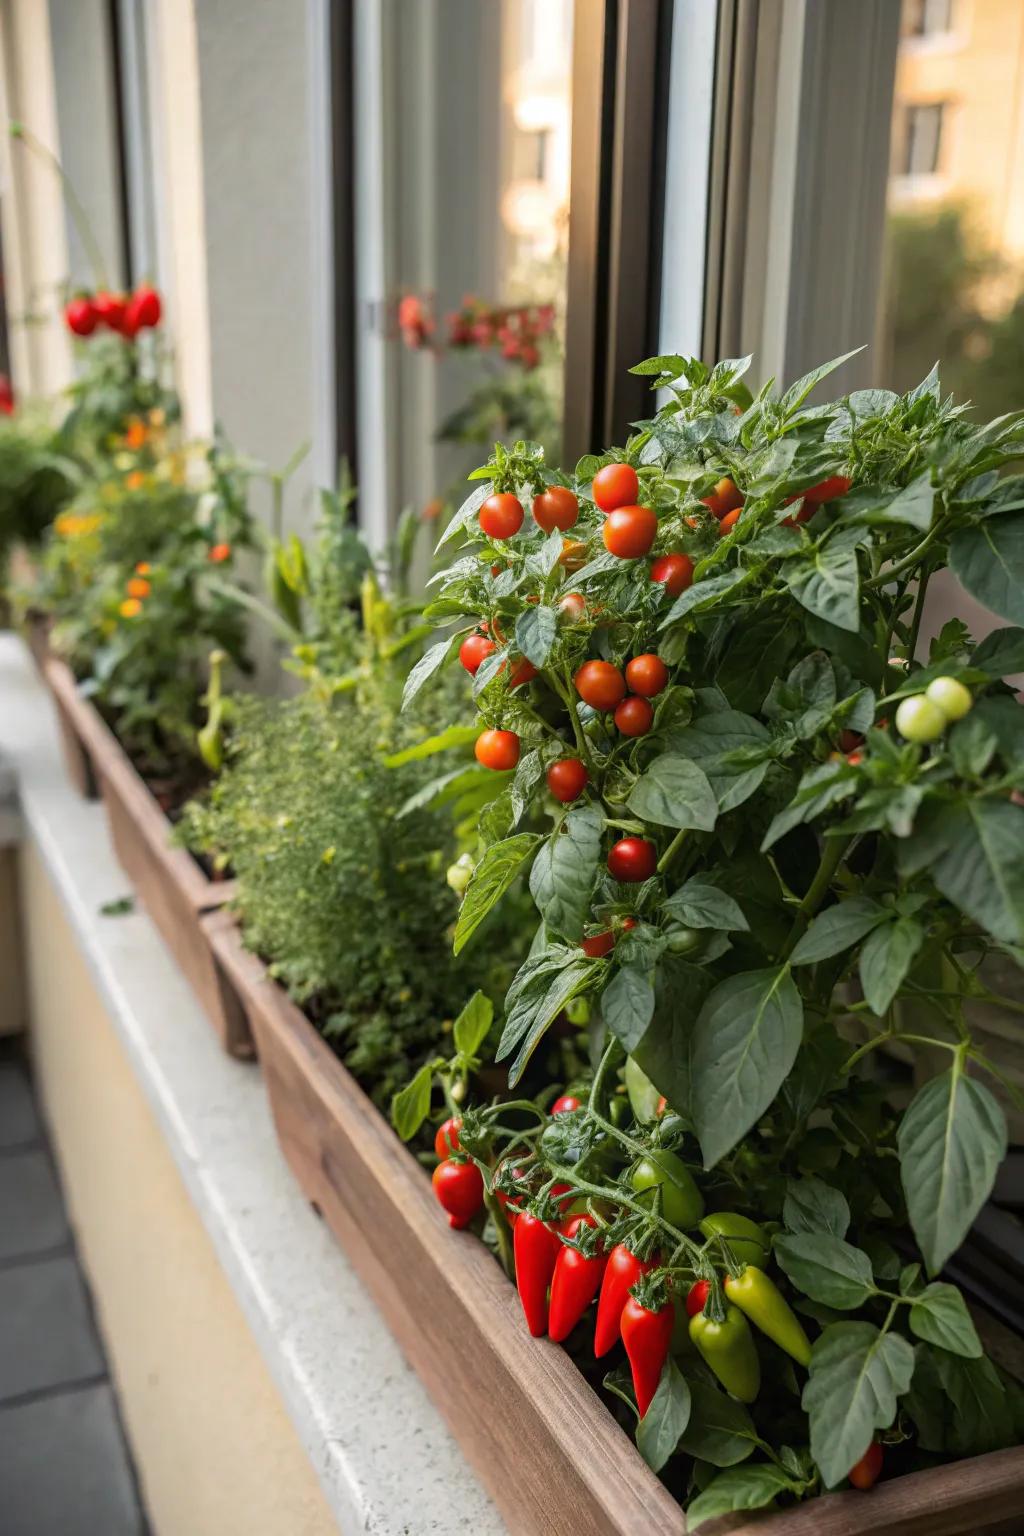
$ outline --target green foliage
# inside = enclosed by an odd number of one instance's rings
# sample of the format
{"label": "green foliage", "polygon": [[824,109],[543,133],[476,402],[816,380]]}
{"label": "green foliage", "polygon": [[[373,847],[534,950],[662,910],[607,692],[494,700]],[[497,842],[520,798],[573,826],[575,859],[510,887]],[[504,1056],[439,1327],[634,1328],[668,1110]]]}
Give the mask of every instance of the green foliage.
{"label": "green foliage", "polygon": [[[697,1380],[684,1366],[689,1402],[669,1378],[641,1429],[653,1464],[662,1465],[666,1436],[692,1456],[721,1440],[726,1471],[710,1482],[698,1464],[691,1519],[801,1496],[843,1481],[876,1434],[961,1455],[1013,1442],[1016,1432],[1003,1378],[981,1357],[972,1324],[956,1288],[922,1281],[897,1249],[916,1239],[928,1277],[955,1252],[990,1191],[1007,1144],[1003,1111],[981,1078],[992,1069],[972,1040],[965,1008],[975,998],[1001,1004],[979,967],[991,953],[1024,954],[1024,715],[1004,677],[1021,666],[1024,632],[1009,626],[975,647],[964,625],[954,621],[917,656],[925,593],[933,574],[950,565],[966,589],[1011,625],[1024,623],[1019,590],[1024,579],[1024,478],[1000,477],[1024,450],[1024,412],[978,427],[942,393],[936,371],[905,393],[863,389],[832,403],[809,404],[830,363],[781,392],[768,383],[754,399],[741,383],[749,358],[717,364],[664,356],[639,367],[669,400],[624,446],[553,471],[530,442],[497,449],[443,537],[468,545],[439,582],[428,615],[448,627],[485,625],[499,643],[473,683],[481,724],[520,737],[520,767],[480,816],[476,889],[471,882],[458,942],[517,888],[529,865],[529,886],[542,922],[506,998],[497,1060],[510,1062],[510,1087],[562,1009],[586,1009],[595,1049],[606,1043],[591,1106],[574,1116],[577,1154],[520,1128],[518,1160],[536,1182],[565,1179],[624,1231],[648,1237],[678,1287],[730,1273],[730,1256],[718,1242],[695,1243],[656,1212],[637,1212],[627,1178],[642,1150],[676,1148],[712,1197],[752,1219],[782,1222],[773,1261],[816,1334],[800,1414],[777,1356],[753,1412],[757,1445],[768,1458],[738,1467],[742,1432],[705,1428]],[[626,460],[638,471],[640,502],[659,520],[651,555],[686,554],[693,583],[673,599],[650,575],[648,559],[617,559],[605,551],[590,481],[603,464]],[[572,679],[585,660],[626,661],[656,650],[670,672],[650,730],[638,739],[578,699]],[[579,499],[573,570],[530,520],[507,542],[485,539],[476,514],[491,488],[527,499],[539,484],[570,486]],[[952,677],[966,688],[967,712],[925,744],[904,738],[893,724],[899,701]],[[904,1111],[871,1079],[872,1052],[893,1042],[946,1059]],[[623,1051],[669,1103],[661,1124],[616,1121],[612,1080]],[[608,852],[624,834],[653,844],[651,879],[620,885],[609,875]],[[588,771],[582,796],[570,807],[544,795],[544,770],[563,756],[579,757]],[[724,475],[744,501],[724,532],[704,500]],[[983,1399],[957,1438],[942,1404]],[[456,647],[435,652],[417,700],[436,686]],[[539,669],[528,686],[512,687],[513,667],[524,656]],[[497,1108],[479,1110],[493,1134],[511,1137]],[[580,940],[610,933],[612,942],[591,959]],[[585,612],[562,613],[568,593],[582,594]]]}
{"label": "green foliage", "polygon": [[285,702],[238,701],[225,767],[206,803],[189,807],[187,834],[193,845],[226,861],[238,881],[237,908],[247,944],[264,958],[292,995],[306,1006],[346,1063],[382,1106],[421,1059],[436,1053],[438,1042],[474,984],[492,973],[490,960],[455,962],[442,935],[454,925],[458,903],[442,877],[455,846],[450,812],[428,808],[404,817],[396,837],[396,813],[430,770],[415,761],[398,770],[384,767],[384,754],[421,734],[423,726],[397,718],[379,701],[341,699],[332,709],[310,693]]}

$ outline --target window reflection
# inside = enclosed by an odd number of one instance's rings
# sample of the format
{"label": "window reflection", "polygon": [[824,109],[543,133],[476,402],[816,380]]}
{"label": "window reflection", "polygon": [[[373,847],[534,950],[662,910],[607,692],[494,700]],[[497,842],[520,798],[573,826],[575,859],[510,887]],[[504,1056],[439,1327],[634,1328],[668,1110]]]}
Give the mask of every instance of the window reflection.
{"label": "window reflection", "polygon": [[375,288],[362,284],[360,318],[386,346],[385,430],[389,440],[390,516],[404,505],[420,506],[436,517],[461,494],[464,477],[494,440],[537,439],[557,459],[561,424],[570,165],[572,0],[441,0],[424,7],[398,1],[383,7],[384,149],[383,260]]}
{"label": "window reflection", "polygon": [[880,377],[900,389],[915,384],[938,357],[943,360],[943,383],[961,397],[973,399],[978,415],[988,418],[1019,405],[1024,395],[1024,7],[1016,0],[945,0],[904,0],[895,92],[887,238],[887,287]]}

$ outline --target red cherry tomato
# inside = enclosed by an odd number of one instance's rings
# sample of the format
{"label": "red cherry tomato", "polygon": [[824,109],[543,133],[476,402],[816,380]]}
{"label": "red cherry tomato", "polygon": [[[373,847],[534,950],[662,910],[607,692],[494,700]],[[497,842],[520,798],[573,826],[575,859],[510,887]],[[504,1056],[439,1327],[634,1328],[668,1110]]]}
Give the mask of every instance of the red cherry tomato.
{"label": "red cherry tomato", "polygon": [[722,519],[726,514],[742,507],[744,498],[731,478],[723,477],[717,483],[709,495],[701,499],[703,504],[707,506],[717,518]]}
{"label": "red cherry tomato", "polygon": [[884,1458],[883,1448],[877,1440],[872,1440],[865,1454],[853,1467],[848,1474],[849,1481],[855,1488],[866,1491],[873,1487],[877,1481],[882,1469]]}
{"label": "red cherry tomato", "polygon": [[67,326],[76,335],[83,337],[90,335],[95,329],[99,318],[89,298],[83,296],[72,299],[66,306],[64,313]]}
{"label": "red cherry tomato", "polygon": [[592,660],[583,664],[575,674],[574,683],[578,693],[585,703],[602,712],[612,711],[625,698],[626,686],[622,673],[610,663],[599,660]]}
{"label": "red cherry tomato", "polygon": [[540,528],[546,533],[550,533],[555,529],[565,532],[576,523],[579,513],[579,505],[577,497],[569,489],[559,486],[552,486],[533,498],[532,507],[533,517]]}
{"label": "red cherry tomato", "polygon": [[479,524],[481,529],[490,539],[503,540],[513,537],[521,528],[524,518],[524,510],[518,498],[509,493],[495,493],[486,499],[479,512]]}
{"label": "red cherry tomato", "polygon": [[583,792],[588,781],[588,772],[581,760],[573,758],[565,758],[552,763],[546,774],[547,786],[554,798],[566,804],[576,800]]}
{"label": "red cherry tomato", "polygon": [[447,1158],[437,1165],[431,1178],[436,1197],[449,1216],[450,1225],[454,1228],[462,1228],[468,1225],[481,1208],[484,1197],[484,1188],[482,1174],[473,1162],[458,1162]]}
{"label": "red cherry tomato", "polygon": [[516,766],[520,755],[520,738],[512,731],[490,729],[482,732],[475,745],[475,756],[482,766],[495,770],[510,770]]}
{"label": "red cherry tomato", "polygon": [[650,570],[651,580],[664,584],[669,595],[674,598],[678,596],[692,585],[694,566],[689,557],[679,552],[658,557],[652,563]]}
{"label": "red cherry tomato", "polygon": [[92,302],[94,310],[100,323],[105,324],[110,330],[118,331],[122,330],[126,309],[126,301],[124,297],[112,294],[106,291],[100,291],[95,296]]}
{"label": "red cherry tomato", "polygon": [[635,471],[629,464],[615,463],[601,468],[594,478],[592,488],[593,500],[602,511],[609,512],[635,502],[639,491],[639,482]]}
{"label": "red cherry tomato", "polygon": [[582,594],[575,592],[570,592],[560,599],[558,606],[558,611],[568,623],[579,623],[586,615],[586,603]]}
{"label": "red cherry tomato", "polygon": [[577,1110],[581,1107],[581,1101],[576,1097],[567,1093],[558,1098],[551,1107],[550,1112],[552,1116]]}
{"label": "red cherry tomato", "polygon": [[[513,689],[521,686],[533,680],[537,675],[537,669],[525,658],[521,658],[513,664],[509,677],[509,688]],[[503,666],[500,670],[505,670]]]}
{"label": "red cherry tomato", "polygon": [[470,674],[475,675],[485,659],[496,650],[496,645],[492,640],[481,634],[472,634],[463,641],[459,651],[459,658],[462,665]]}
{"label": "red cherry tomato", "polygon": [[841,475],[834,475],[805,490],[802,494],[805,500],[819,504],[842,498],[848,493],[853,481],[848,477]]}
{"label": "red cherry tomato", "polygon": [[725,536],[735,527],[740,518],[742,509],[738,508],[727,512],[721,519],[719,525],[719,532],[720,536]]}
{"label": "red cherry tomato", "polygon": [[648,508],[635,505],[619,506],[607,515],[602,532],[603,542],[610,553],[621,559],[633,559],[642,557],[648,553],[657,535],[658,521],[654,512]]}
{"label": "red cherry tomato", "polygon": [[435,1155],[440,1159],[445,1159],[455,1152],[460,1150],[460,1145],[458,1133],[462,1123],[461,1118],[455,1117],[449,1117],[437,1130],[434,1143]]}
{"label": "red cherry tomato", "polygon": [[143,284],[135,292],[129,304],[135,329],[157,327],[162,316],[162,304],[158,292],[147,284]]}
{"label": "red cherry tomato", "polygon": [[614,715],[615,725],[623,735],[634,737],[645,735],[650,729],[653,722],[653,708],[647,699],[633,695],[623,700],[616,709]]}
{"label": "red cherry tomato", "polygon": [[589,958],[603,958],[611,952],[615,944],[615,936],[611,930],[606,930],[583,940],[581,946],[584,954]]}
{"label": "red cherry tomato", "polygon": [[[692,1317],[703,1311],[711,1287],[707,1280],[698,1280],[690,1288],[685,1299],[685,1308],[688,1316]],[[664,1099],[660,1102],[664,1105]]]}
{"label": "red cherry tomato", "polygon": [[626,683],[633,693],[646,698],[653,698],[664,689],[669,679],[668,669],[660,657],[653,653],[645,653],[631,659],[627,664],[625,670]]}
{"label": "red cherry tomato", "polygon": [[802,503],[796,513],[788,516],[782,520],[782,526],[795,527],[806,523],[818,512],[818,504],[809,501],[798,496],[786,498],[784,505],[790,505],[798,501]]}
{"label": "red cherry tomato", "polygon": [[639,883],[654,875],[657,864],[657,852],[654,844],[639,837],[628,836],[618,840],[607,855],[607,867],[613,878],[623,883]]}

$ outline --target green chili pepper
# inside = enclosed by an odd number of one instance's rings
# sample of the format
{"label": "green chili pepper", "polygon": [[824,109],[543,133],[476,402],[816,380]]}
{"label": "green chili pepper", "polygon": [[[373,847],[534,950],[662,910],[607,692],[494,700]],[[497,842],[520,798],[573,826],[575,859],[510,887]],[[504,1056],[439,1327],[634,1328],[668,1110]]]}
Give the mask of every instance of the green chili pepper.
{"label": "green chili pepper", "polygon": [[754,1402],[760,1386],[760,1366],[753,1338],[746,1319],[736,1306],[728,1305],[725,1310],[725,1320],[719,1324],[702,1311],[690,1320],[689,1329],[690,1337],[700,1354],[726,1390],[743,1403]]}
{"label": "green chili pepper", "polygon": [[727,1277],[724,1284],[726,1295],[761,1331],[801,1365],[808,1366],[811,1358],[811,1345],[800,1322],[772,1280],[755,1266],[747,1265],[738,1278]]}
{"label": "green chili pepper", "polygon": [[699,1229],[706,1238],[713,1238],[717,1233],[725,1237],[737,1261],[742,1264],[756,1265],[762,1269],[767,1262],[770,1246],[769,1238],[763,1228],[750,1219],[738,1213],[725,1211],[708,1213],[699,1224]]}

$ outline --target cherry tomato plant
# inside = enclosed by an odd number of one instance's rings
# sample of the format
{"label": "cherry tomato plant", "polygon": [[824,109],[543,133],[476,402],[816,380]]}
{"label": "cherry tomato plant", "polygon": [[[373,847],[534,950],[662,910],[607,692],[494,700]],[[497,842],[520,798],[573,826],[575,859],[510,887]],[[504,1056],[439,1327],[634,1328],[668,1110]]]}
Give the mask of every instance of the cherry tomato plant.
{"label": "cherry tomato plant", "polygon": [[[586,1018],[595,1077],[582,1108],[549,1121],[529,1099],[462,1107],[461,1149],[481,1170],[490,1241],[514,1208],[556,1232],[563,1200],[578,1200],[594,1223],[559,1242],[608,1259],[601,1291],[625,1270],[631,1282],[604,1307],[604,1343],[626,1335],[626,1359],[605,1382],[637,1411],[640,1450],[687,1492],[690,1528],[718,1513],[811,1494],[871,1475],[884,1474],[1020,1439],[1021,1397],[985,1357],[962,1296],[938,1276],[988,1198],[1008,1140],[998,1092],[1014,1092],[971,1034],[971,1007],[979,1000],[1016,1018],[1023,1005],[991,991],[988,957],[1024,962],[1024,715],[1004,677],[1024,669],[1024,477],[999,473],[1024,451],[1024,412],[979,427],[941,393],[936,371],[906,395],[867,389],[822,405],[808,399],[841,358],[786,388],[745,389],[749,362],[658,357],[637,367],[669,400],[621,446],[559,471],[529,441],[496,449],[441,542],[463,541],[424,614],[446,631],[408,676],[407,702],[477,634],[491,638],[472,680],[484,742],[500,732],[508,775],[479,819],[479,851],[454,932],[457,953],[524,874],[538,911],[538,930],[508,993],[498,1050],[513,1094],[546,1032],[564,1018]],[[954,620],[922,651],[922,626],[929,583],[943,569],[1007,624],[978,643]],[[901,1108],[872,1069],[893,1045],[939,1067]],[[576,500],[570,538],[553,518],[491,518],[496,497],[528,506],[559,488]],[[531,1241],[530,1328],[537,1332],[541,1311],[541,1240]],[[962,1407],[977,1395],[988,1406],[968,1423]]]}

